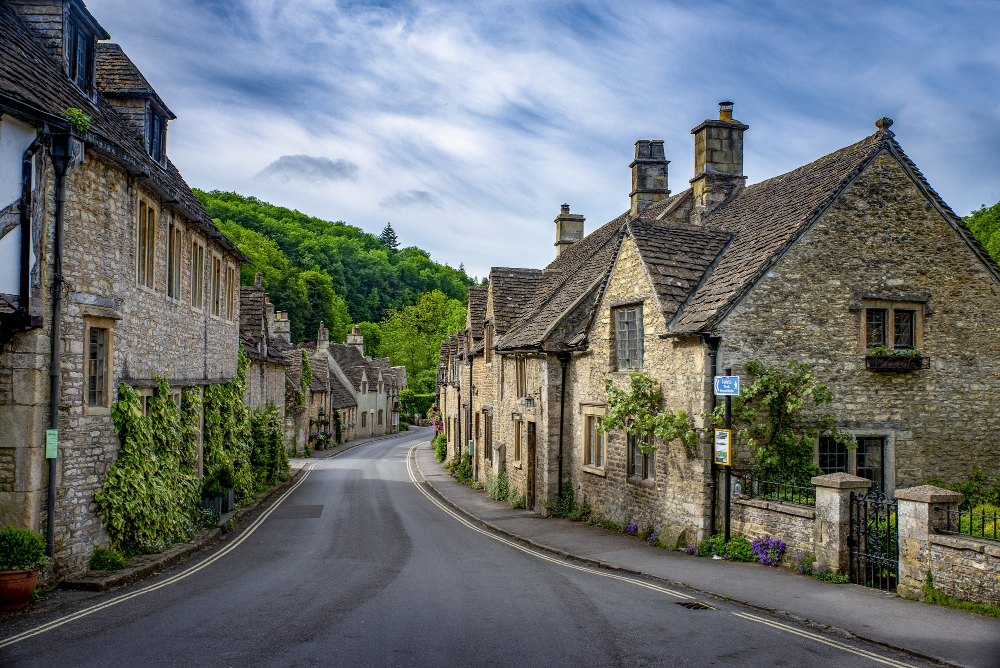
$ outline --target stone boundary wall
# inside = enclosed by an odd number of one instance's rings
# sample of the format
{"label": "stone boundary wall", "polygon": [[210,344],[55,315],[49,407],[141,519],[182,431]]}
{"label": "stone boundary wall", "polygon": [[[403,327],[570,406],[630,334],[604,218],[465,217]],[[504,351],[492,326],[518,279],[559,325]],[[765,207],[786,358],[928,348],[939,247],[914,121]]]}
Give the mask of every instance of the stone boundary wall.
{"label": "stone boundary wall", "polygon": [[1000,606],[1000,542],[955,535],[928,535],[929,562],[935,589],[960,600]]}
{"label": "stone boundary wall", "polygon": [[773,501],[750,497],[741,497],[732,500],[731,531],[733,535],[740,534],[752,541],[756,538],[763,535],[783,541],[786,547],[782,562],[787,565],[791,564],[797,554],[814,554],[814,542],[816,510],[810,506]]}

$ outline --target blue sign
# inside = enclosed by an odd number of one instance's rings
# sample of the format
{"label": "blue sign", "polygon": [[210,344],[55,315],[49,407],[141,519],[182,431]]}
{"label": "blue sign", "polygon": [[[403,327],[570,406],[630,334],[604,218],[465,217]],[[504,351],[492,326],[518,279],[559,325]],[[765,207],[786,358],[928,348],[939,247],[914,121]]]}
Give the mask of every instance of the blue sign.
{"label": "blue sign", "polygon": [[716,376],[714,379],[714,394],[720,396],[738,396],[740,392],[739,376]]}

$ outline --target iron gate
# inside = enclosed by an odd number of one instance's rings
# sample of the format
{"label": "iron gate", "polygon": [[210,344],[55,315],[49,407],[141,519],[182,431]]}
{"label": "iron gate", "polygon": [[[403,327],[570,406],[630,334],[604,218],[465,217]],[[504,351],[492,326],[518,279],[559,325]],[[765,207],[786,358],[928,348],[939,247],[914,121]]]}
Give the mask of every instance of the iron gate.
{"label": "iron gate", "polygon": [[850,555],[850,574],[852,582],[887,591],[895,591],[898,577],[898,502],[875,490],[864,494],[851,492],[850,503],[850,534],[848,540]]}

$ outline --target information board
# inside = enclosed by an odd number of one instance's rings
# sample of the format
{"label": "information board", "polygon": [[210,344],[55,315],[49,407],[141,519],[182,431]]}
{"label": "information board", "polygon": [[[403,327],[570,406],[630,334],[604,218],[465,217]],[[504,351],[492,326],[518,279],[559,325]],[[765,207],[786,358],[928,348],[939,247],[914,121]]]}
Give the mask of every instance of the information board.
{"label": "information board", "polygon": [[715,456],[714,460],[716,464],[731,466],[731,430],[725,429],[715,429]]}

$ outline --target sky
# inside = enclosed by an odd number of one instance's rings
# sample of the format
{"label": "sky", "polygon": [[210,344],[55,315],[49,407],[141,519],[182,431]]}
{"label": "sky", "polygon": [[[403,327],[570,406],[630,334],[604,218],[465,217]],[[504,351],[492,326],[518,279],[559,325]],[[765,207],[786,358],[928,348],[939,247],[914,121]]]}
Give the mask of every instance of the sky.
{"label": "sky", "polygon": [[178,118],[169,124],[168,154],[192,187],[235,191],[328,220],[342,220],[376,234],[390,221],[403,245],[419,245],[436,260],[484,277],[492,266],[543,267],[554,258],[555,224],[561,203],[586,216],[588,232],[627,210],[635,140],[664,139],[671,191],[681,192],[693,176],[693,126],[718,115],[718,101],[735,101],[734,117],[747,124],[744,171],[750,184],[789,171],[874,133],[876,119],[889,116],[897,139],[942,197],[961,215],[1000,199],[1000,1],[812,2],[477,2],[270,0],[87,0],[88,8],[140,69]]}

